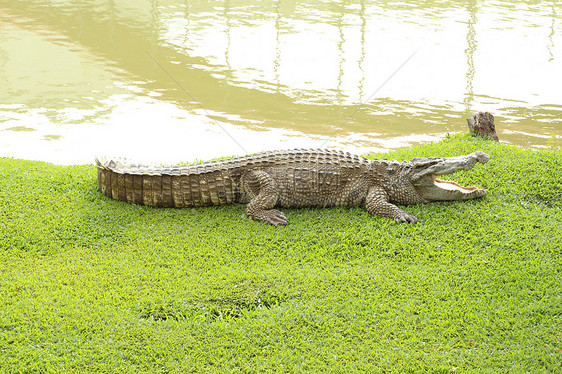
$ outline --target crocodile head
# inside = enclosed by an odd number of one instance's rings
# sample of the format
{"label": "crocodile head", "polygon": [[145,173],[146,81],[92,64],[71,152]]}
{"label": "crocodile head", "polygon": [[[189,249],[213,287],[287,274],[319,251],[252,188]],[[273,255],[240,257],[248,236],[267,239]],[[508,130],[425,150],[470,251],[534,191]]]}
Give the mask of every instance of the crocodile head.
{"label": "crocodile head", "polygon": [[437,176],[449,174],[462,170],[470,170],[478,163],[486,163],[491,158],[485,153],[478,151],[471,154],[462,156],[447,158],[416,158],[411,161],[411,168],[409,172],[409,178],[411,183],[419,196],[428,202],[435,201],[460,200],[472,199],[481,197],[486,194],[486,190],[474,186],[468,187],[464,187],[456,182],[438,179]]}

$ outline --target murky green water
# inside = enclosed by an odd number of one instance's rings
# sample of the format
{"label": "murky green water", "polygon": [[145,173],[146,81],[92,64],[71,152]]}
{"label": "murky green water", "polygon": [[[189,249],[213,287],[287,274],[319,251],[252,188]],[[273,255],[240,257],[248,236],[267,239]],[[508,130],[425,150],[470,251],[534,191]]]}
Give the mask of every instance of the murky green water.
{"label": "murky green water", "polygon": [[493,112],[501,141],[529,147],[562,147],[562,5],[556,1],[474,1],[458,2],[432,1],[419,5],[417,1],[204,1],[140,0],[0,0],[0,155],[65,163],[89,163],[95,154],[114,154],[155,161],[192,160],[269,149],[328,146],[360,152],[398,148],[439,139],[449,132],[466,131],[466,118],[478,111]]}

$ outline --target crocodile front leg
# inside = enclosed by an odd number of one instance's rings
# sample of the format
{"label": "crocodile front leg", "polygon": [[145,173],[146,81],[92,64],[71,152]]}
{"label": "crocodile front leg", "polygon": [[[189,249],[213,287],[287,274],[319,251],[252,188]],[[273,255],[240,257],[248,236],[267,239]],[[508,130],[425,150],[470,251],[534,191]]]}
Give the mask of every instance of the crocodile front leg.
{"label": "crocodile front leg", "polygon": [[418,219],[414,216],[407,213],[388,201],[388,196],[384,189],[377,187],[373,187],[369,189],[365,204],[368,212],[374,215],[390,218],[400,222],[417,223]]}
{"label": "crocodile front leg", "polygon": [[263,171],[249,171],[242,176],[241,181],[241,186],[244,191],[250,198],[246,208],[246,213],[251,219],[264,221],[275,226],[279,224],[287,225],[288,221],[285,215],[280,211],[273,209],[278,200],[279,194],[277,183],[270,175]]}

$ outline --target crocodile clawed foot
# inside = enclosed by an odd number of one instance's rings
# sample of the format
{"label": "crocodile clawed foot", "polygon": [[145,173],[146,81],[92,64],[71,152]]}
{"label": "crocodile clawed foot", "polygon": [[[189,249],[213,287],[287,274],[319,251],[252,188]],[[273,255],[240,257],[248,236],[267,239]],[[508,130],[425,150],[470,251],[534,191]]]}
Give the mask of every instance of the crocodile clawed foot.
{"label": "crocodile clawed foot", "polygon": [[418,222],[419,221],[418,218],[405,212],[401,212],[401,213],[397,218],[396,216],[396,221],[406,223],[412,223],[414,224]]}
{"label": "crocodile clawed foot", "polygon": [[267,210],[263,210],[252,214],[251,219],[257,220],[264,221],[272,225],[276,226],[280,224],[283,225],[288,225],[288,220],[284,214],[284,213],[278,210],[274,209],[269,209]]}

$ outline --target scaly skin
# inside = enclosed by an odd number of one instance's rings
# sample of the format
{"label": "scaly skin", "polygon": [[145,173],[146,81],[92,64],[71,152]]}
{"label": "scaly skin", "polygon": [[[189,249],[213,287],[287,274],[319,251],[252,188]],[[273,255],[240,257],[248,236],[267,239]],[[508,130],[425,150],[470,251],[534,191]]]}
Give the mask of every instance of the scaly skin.
{"label": "scaly skin", "polygon": [[369,213],[403,222],[416,223],[418,219],[397,207],[394,203],[406,205],[434,201],[471,199],[484,196],[487,191],[474,187],[463,187],[453,182],[438,180],[435,176],[471,169],[477,162],[486,163],[490,157],[480,151],[469,155],[450,158],[426,158],[403,162],[384,160],[372,160],[339,151],[305,149],[301,150],[266,152],[233,159],[187,165],[150,167],[131,163],[125,160],[97,159],[99,188],[105,195],[115,199],[145,205],[169,207],[197,207],[238,203],[247,204],[246,213],[249,217],[275,225],[288,223],[286,216],[274,207],[297,208],[302,207],[360,206],[364,205]]}

